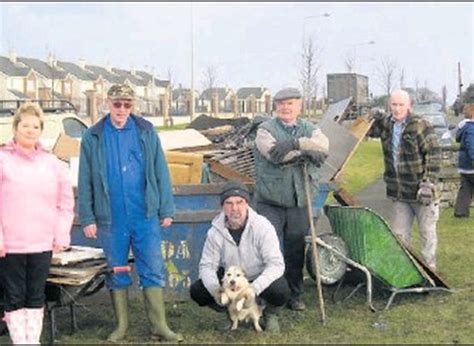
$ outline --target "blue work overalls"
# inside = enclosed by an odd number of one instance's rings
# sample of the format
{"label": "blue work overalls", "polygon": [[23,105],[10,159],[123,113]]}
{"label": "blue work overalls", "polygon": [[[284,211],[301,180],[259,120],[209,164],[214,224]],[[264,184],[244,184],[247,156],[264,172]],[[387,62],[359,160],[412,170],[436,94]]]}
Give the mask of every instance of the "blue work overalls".
{"label": "blue work overalls", "polygon": [[[104,138],[106,151],[107,179],[110,194],[112,223],[108,226],[101,225],[98,231],[98,240],[105,252],[109,268],[124,266],[128,264],[129,251],[131,247],[135,260],[135,265],[142,287],[165,287],[165,272],[164,263],[161,252],[161,229],[158,216],[146,218],[145,197],[145,163],[142,146],[140,142],[139,132],[133,120],[129,118],[125,126],[121,129],[114,128],[109,115],[104,126],[105,134]],[[108,289],[120,289],[128,287],[133,283],[131,277],[127,272],[110,275],[106,281]]]}

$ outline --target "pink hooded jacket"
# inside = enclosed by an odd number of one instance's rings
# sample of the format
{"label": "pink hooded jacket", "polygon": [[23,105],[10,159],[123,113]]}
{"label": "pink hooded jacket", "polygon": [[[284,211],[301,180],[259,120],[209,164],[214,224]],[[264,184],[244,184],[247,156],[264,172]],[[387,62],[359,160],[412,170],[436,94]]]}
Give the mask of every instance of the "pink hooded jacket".
{"label": "pink hooded jacket", "polygon": [[0,248],[7,253],[32,253],[52,250],[54,245],[63,246],[70,246],[70,232],[74,215],[74,199],[72,185],[69,178],[67,167],[53,155],[49,153],[39,145],[33,153],[28,154],[23,151],[12,141],[0,149]]}

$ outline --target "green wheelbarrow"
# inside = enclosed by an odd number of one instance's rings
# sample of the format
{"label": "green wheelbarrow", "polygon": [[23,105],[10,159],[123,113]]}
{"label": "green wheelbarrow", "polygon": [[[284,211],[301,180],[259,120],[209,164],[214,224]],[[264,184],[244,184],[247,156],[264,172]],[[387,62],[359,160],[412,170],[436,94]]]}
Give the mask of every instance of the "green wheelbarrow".
{"label": "green wheelbarrow", "polygon": [[[419,258],[391,231],[390,227],[382,217],[372,210],[366,207],[341,206],[335,205],[325,205],[324,210],[332,229],[332,235],[320,236],[317,240],[317,244],[320,249],[321,263],[333,263],[332,267],[341,269],[341,264],[348,265],[360,270],[365,274],[367,291],[367,301],[371,309],[375,311],[372,301],[373,278],[379,282],[384,289],[388,289],[391,293],[384,310],[389,308],[397,294],[404,293],[417,293],[433,291],[450,291],[448,285]],[[360,283],[356,288],[346,299],[350,298],[365,283]],[[342,277],[338,286],[337,291],[342,283]]]}

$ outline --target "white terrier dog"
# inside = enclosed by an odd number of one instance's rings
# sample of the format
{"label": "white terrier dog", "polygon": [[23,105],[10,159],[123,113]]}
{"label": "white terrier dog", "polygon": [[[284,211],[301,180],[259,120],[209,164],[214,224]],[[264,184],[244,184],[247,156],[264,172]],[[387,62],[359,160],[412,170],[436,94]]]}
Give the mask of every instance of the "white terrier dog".
{"label": "white terrier dog", "polygon": [[240,267],[232,266],[226,270],[222,283],[220,299],[221,304],[228,307],[229,316],[232,322],[231,330],[236,330],[238,326],[239,321],[243,321],[248,322],[252,319],[254,327],[257,332],[262,332],[262,329],[259,324],[259,319],[262,315],[263,308],[256,303],[254,291],[246,277],[246,275]]}

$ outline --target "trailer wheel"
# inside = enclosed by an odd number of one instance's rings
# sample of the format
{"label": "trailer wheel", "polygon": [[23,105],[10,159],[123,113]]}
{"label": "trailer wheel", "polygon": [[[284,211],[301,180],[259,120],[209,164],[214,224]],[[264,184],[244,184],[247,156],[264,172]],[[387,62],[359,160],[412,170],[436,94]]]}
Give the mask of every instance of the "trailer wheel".
{"label": "trailer wheel", "polygon": [[[342,261],[329,250],[319,245],[318,246],[318,250],[320,262],[321,278],[321,282],[326,285],[331,285],[340,280],[346,271],[347,267],[346,262]],[[318,236],[321,240],[337,249],[342,255],[347,256],[348,252],[344,241],[339,237],[330,233]],[[313,265],[312,244],[308,243],[306,250],[306,268],[311,278],[315,280],[316,277]]]}

